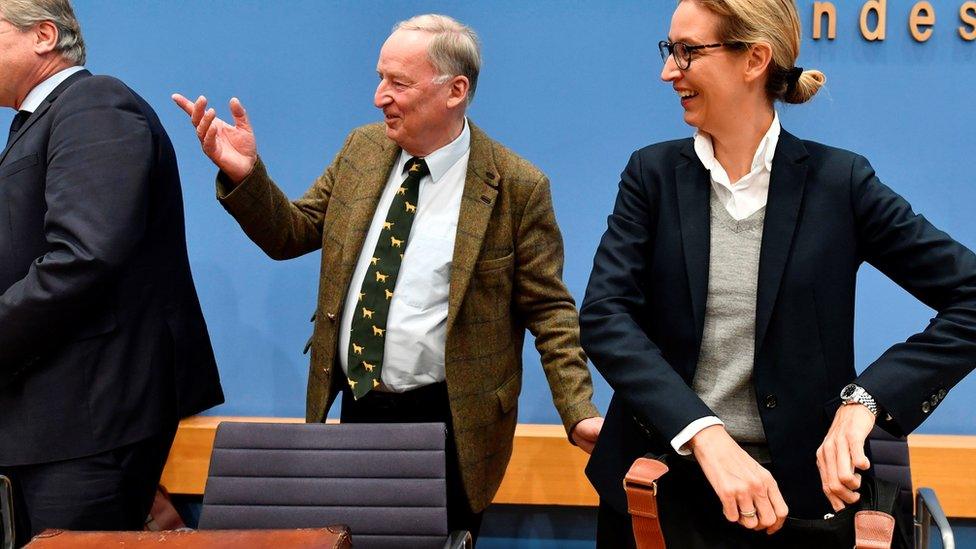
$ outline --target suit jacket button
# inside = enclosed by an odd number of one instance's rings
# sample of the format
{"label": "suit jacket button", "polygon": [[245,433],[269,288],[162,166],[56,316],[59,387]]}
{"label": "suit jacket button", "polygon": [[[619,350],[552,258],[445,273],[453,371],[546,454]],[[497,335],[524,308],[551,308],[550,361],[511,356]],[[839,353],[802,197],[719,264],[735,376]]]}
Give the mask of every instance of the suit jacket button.
{"label": "suit jacket button", "polygon": [[922,412],[926,414],[927,414],[931,411],[931,407],[928,401],[926,401],[922,403],[921,408]]}
{"label": "suit jacket button", "polygon": [[940,400],[944,399],[947,394],[947,391],[943,388],[938,391],[937,395],[939,399]]}
{"label": "suit jacket button", "polygon": [[327,317],[330,321],[334,321],[336,318],[336,314],[331,312],[329,313],[327,313]]}
{"label": "suit jacket button", "polygon": [[776,407],[778,402],[775,395],[767,395],[764,400],[764,406],[768,409],[772,409]]}

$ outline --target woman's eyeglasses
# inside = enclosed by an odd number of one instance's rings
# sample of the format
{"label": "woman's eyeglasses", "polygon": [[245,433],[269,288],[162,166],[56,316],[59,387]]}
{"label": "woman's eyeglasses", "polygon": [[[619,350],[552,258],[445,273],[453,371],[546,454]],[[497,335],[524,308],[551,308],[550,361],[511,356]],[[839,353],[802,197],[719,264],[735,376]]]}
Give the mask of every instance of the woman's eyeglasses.
{"label": "woman's eyeglasses", "polygon": [[729,42],[698,45],[691,45],[680,42],[671,42],[666,40],[658,42],[659,50],[663,61],[666,62],[669,56],[673,56],[677,67],[681,70],[688,70],[691,64],[693,55],[696,50],[725,47],[740,47],[744,44],[741,42]]}

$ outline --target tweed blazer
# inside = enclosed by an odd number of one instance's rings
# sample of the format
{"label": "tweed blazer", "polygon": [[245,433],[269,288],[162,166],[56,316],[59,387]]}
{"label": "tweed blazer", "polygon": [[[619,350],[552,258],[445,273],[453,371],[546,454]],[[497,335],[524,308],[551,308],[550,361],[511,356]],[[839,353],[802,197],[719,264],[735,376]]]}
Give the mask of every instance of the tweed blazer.
{"label": "tweed blazer", "polygon": [[[511,455],[522,376],[522,349],[526,327],[533,333],[554,402],[568,433],[582,419],[597,416],[586,358],[579,344],[579,326],[575,303],[562,281],[563,253],[562,239],[553,212],[548,180],[540,170],[493,140],[472,123],[469,159],[458,223],[450,280],[445,357],[446,377],[461,474],[472,509],[479,512],[492,501]],[[273,184],[260,158],[252,172],[234,189],[218,174],[218,198],[252,240],[274,259],[287,259],[321,249],[321,274],[311,347],[307,400],[307,422],[322,422],[345,378],[337,359],[339,320],[347,290],[378,202],[400,149],[386,134],[382,123],[352,130],[335,159],[300,199],[292,202]]]}

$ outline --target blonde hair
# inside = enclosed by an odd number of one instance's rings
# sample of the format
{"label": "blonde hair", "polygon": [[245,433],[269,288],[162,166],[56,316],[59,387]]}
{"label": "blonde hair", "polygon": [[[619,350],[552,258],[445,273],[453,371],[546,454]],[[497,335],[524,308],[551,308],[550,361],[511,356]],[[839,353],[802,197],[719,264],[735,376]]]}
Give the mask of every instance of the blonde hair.
{"label": "blonde hair", "polygon": [[58,41],[56,45],[56,49],[64,59],[76,65],[84,65],[86,58],[86,50],[80,27],[69,0],[0,0],[0,16],[21,31],[26,31],[38,23],[45,21],[50,21],[55,25],[58,31]]}
{"label": "blonde hair", "polygon": [[481,65],[480,45],[476,33],[469,27],[448,16],[436,14],[426,14],[413,17],[394,26],[393,31],[406,30],[426,32],[433,35],[428,47],[427,56],[439,76],[435,79],[442,83],[454,76],[465,76],[469,82],[467,98],[469,104],[474,98]]}
{"label": "blonde hair", "polygon": [[826,82],[826,76],[819,70],[804,70],[796,76],[795,63],[799,55],[801,36],[801,25],[794,0],[690,0],[722,17],[723,21],[718,30],[719,40],[723,42],[738,42],[746,44],[768,43],[772,50],[772,60],[766,84],[766,92],[770,99],[795,104],[808,102]]}

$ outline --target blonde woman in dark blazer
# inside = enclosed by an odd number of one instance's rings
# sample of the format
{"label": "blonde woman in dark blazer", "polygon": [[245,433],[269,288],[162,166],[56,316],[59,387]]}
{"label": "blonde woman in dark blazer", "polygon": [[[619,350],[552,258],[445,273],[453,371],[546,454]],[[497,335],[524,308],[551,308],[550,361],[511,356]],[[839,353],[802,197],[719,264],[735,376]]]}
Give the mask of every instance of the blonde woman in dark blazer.
{"label": "blonde woman in dark blazer", "polygon": [[[810,542],[781,529],[787,516],[814,519],[858,501],[862,474],[871,474],[863,443],[876,423],[897,436],[913,432],[976,362],[976,255],[913,212],[908,202],[879,181],[867,160],[857,154],[802,140],[780,128],[775,102],[802,103],[810,99],[825,81],[823,73],[797,68],[801,28],[793,0],[682,0],[673,14],[669,37],[659,45],[665,62],[661,77],[675,89],[695,137],[648,146],[634,153],[623,173],[616,203],[595,259],[581,314],[583,347],[614,390],[606,422],[586,472],[601,496],[599,546],[634,544],[621,480],[634,459],[647,453],[670,454],[671,471],[662,478],[658,494],[665,538],[675,547],[798,547]],[[859,376],[854,369],[853,328],[856,272],[867,261],[939,313],[923,331],[889,349]]]}

